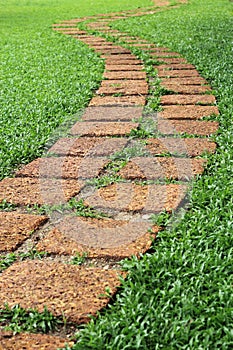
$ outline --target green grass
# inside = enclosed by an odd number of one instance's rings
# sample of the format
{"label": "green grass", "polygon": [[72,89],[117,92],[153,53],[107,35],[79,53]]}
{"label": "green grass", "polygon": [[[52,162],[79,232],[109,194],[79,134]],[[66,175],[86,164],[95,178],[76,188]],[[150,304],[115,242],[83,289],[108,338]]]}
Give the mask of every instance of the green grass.
{"label": "green grass", "polygon": [[0,18],[1,22],[0,37],[0,59],[1,63],[0,72],[1,79],[0,84],[0,179],[10,175],[15,168],[21,163],[27,163],[42,154],[47,141],[59,126],[65,123],[67,127],[77,119],[80,112],[88,103],[101,80],[103,69],[103,61],[83,44],[74,39],[54,32],[51,28],[52,24],[62,20],[102,13],[152,5],[150,0],[127,0],[116,2],[109,0],[88,1],[78,0],[38,0],[34,1],[26,0],[2,0],[0,6]]}
{"label": "green grass", "polygon": [[193,0],[187,6],[150,16],[117,22],[117,28],[142,37],[162,46],[166,46],[181,53],[189,62],[194,64],[211,85],[215,93],[221,114],[215,118],[221,123],[220,132],[215,138],[218,144],[217,153],[209,158],[209,165],[204,175],[197,180],[193,185],[188,212],[182,214],[170,228],[159,233],[152,252],[143,256],[140,261],[134,259],[124,262],[129,274],[113,304],[97,318],[77,334],[77,343],[72,349],[120,349],[149,349],[226,350],[233,348],[232,252],[233,214],[233,147],[232,58],[232,2],[225,0],[205,1]]}

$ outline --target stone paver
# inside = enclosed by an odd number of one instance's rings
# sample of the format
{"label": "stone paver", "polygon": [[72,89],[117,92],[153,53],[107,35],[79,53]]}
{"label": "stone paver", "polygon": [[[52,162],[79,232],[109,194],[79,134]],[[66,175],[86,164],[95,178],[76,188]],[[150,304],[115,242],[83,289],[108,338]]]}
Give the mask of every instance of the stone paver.
{"label": "stone paver", "polygon": [[146,157],[137,157],[130,160],[125,167],[120,170],[119,175],[124,178],[130,180],[134,180],[138,179],[143,180],[148,180],[165,179],[165,178],[177,180],[181,180],[185,181],[189,180],[198,174],[201,174],[204,170],[203,166],[206,160],[202,159],[177,158],[173,157],[158,157],[154,158]]}
{"label": "stone paver", "polygon": [[18,205],[49,204],[56,204],[63,203],[67,202],[70,198],[78,194],[82,186],[82,182],[75,180],[53,179],[21,178],[5,178],[0,183],[0,202],[4,200],[4,199],[11,203]]}
{"label": "stone paver", "polygon": [[161,97],[161,104],[164,105],[170,105],[174,104],[181,105],[189,105],[198,104],[207,105],[214,104],[216,101],[214,96],[212,95],[202,95],[198,94],[196,95],[190,94],[184,95],[186,94],[175,94],[173,95],[165,95]]}
{"label": "stone paver", "polygon": [[84,121],[108,121],[113,122],[113,121],[117,122],[122,121],[130,121],[133,119],[138,119],[141,117],[143,109],[142,107],[129,107],[131,106],[123,107],[116,107],[118,106],[110,107],[106,106],[104,107],[88,107],[82,117],[83,122]]}
{"label": "stone paver", "polygon": [[106,63],[105,70],[110,72],[111,71],[140,71],[144,68],[141,66],[133,63],[123,64],[121,66],[113,64],[113,63],[110,64]]}
{"label": "stone paver", "polygon": [[142,72],[136,71],[117,71],[113,72],[105,72],[104,74],[104,78],[112,80],[116,80],[120,79],[120,80],[124,79],[128,79],[135,80],[141,79],[145,80],[146,78],[146,73],[141,71]]}
{"label": "stone paver", "polygon": [[158,213],[164,210],[168,211],[177,209],[184,199],[187,189],[185,185],[177,185],[173,184],[165,185],[147,185],[143,186],[130,183],[117,183],[98,190],[93,194],[85,198],[85,203],[103,211],[107,210],[140,212],[145,213]]}
{"label": "stone paver", "polygon": [[59,348],[65,348],[66,344],[70,347],[74,346],[74,342],[64,338],[56,336],[41,334],[31,334],[27,333],[13,334],[12,332],[0,331],[0,350],[56,350]]}
{"label": "stone paver", "polygon": [[128,144],[128,139],[124,138],[109,138],[101,137],[103,138],[94,137],[96,138],[90,137],[83,137],[81,138],[62,138],[57,141],[52,147],[49,151],[59,155],[75,156],[86,157],[100,157],[109,156],[115,152],[119,151]]}
{"label": "stone paver", "polygon": [[[195,77],[196,76],[192,77],[180,77],[174,78],[176,77],[166,78],[161,78],[161,85],[164,86],[164,84],[179,85],[203,85],[207,84],[207,82],[204,78],[200,77]],[[192,70],[191,72],[193,72]]]}
{"label": "stone paver", "polygon": [[132,129],[136,129],[140,123],[126,122],[77,122],[71,129],[71,134],[73,135],[86,136],[124,136],[128,134],[129,134]]}
{"label": "stone paver", "polygon": [[23,309],[35,308],[40,312],[44,312],[44,305],[56,316],[60,316],[64,315],[68,321],[79,323],[89,322],[89,315],[96,315],[96,312],[107,305],[109,301],[109,297],[101,295],[106,295],[106,286],[111,290],[111,295],[115,295],[116,287],[120,285],[119,276],[121,271],[105,270],[79,267],[72,265],[47,261],[31,260],[15,263],[2,273],[0,277],[0,308],[4,307],[5,302],[11,307],[16,304],[20,304]]}
{"label": "stone paver", "polygon": [[136,95],[131,95],[127,96],[95,96],[91,101],[89,105],[90,106],[144,106],[146,102],[146,98],[144,96]]}
{"label": "stone paver", "polygon": [[205,121],[183,120],[159,120],[158,123],[158,130],[160,133],[169,135],[183,133],[189,134],[193,135],[206,136],[213,134],[217,132],[219,126],[218,122],[212,121]]}
{"label": "stone paver", "polygon": [[[119,260],[123,258],[130,258],[133,254],[138,256],[147,250],[151,246],[152,242],[151,238],[155,238],[155,234],[158,232],[159,228],[145,221],[131,221],[107,219],[98,220],[96,219],[73,217],[66,216],[63,221],[58,224],[55,229],[49,232],[47,236],[39,242],[36,248],[40,251],[46,251],[55,254],[65,254],[72,255],[86,253],[90,259],[98,257],[105,258],[110,258],[114,260]],[[147,232],[150,227],[151,232]]]}
{"label": "stone paver", "polygon": [[133,95],[147,95],[148,93],[148,87],[147,83],[142,80],[121,80],[117,82],[117,80],[105,80],[101,85],[101,87],[97,90],[97,94],[114,95],[112,94]]}
{"label": "stone paver", "polygon": [[90,158],[84,158],[67,156],[65,157],[56,157],[42,158],[38,158],[32,162],[25,166],[19,171],[15,174],[18,176],[28,177],[51,178],[76,179],[82,178],[86,179],[91,178],[98,176],[101,171],[104,167],[109,161],[105,158],[93,158],[90,162]]}
{"label": "stone paver", "polygon": [[[194,69],[174,69],[170,70],[164,69],[158,69],[158,76],[161,77],[177,77],[181,78],[192,77],[200,77],[199,73]],[[200,81],[203,82],[203,80]]]}
{"label": "stone paver", "polygon": [[216,149],[216,145],[215,142],[212,142],[207,139],[199,138],[176,138],[169,137],[165,138],[153,139],[148,139],[146,147],[153,156],[160,155],[166,153],[173,155],[185,155],[191,157],[201,156],[204,153],[214,153]]}
{"label": "stone paver", "polygon": [[48,219],[44,216],[25,214],[21,214],[17,212],[0,212],[0,252],[7,251],[12,251],[14,250],[31,235],[32,232],[34,231]]}
{"label": "stone paver", "polygon": [[188,105],[186,106],[163,106],[163,111],[158,115],[162,118],[173,119],[199,119],[208,116],[215,115],[219,114],[218,108],[215,106],[202,106]]}

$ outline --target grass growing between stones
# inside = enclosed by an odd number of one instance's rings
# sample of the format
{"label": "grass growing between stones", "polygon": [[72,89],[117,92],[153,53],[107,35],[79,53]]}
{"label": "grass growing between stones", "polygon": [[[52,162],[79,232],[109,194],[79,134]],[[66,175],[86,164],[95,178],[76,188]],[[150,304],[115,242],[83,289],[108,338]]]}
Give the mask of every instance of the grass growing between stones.
{"label": "grass growing between stones", "polygon": [[2,0],[0,6],[1,20],[0,41],[1,45],[0,54],[1,65],[0,72],[1,77],[0,88],[0,108],[1,112],[0,125],[1,138],[0,143],[0,179],[10,175],[19,164],[28,162],[42,154],[45,144],[58,127],[65,123],[69,128],[69,121],[74,123],[76,114],[87,105],[101,80],[104,67],[102,60],[85,45],[70,37],[56,33],[51,28],[52,24],[67,19],[100,13],[136,8],[142,6],[148,6],[152,4],[150,0],[131,0],[116,2],[109,0],[87,1],[59,0],[39,1],[18,0]]}
{"label": "grass growing between stones", "polygon": [[77,343],[72,349],[120,349],[181,349],[194,350],[231,349],[233,345],[232,253],[233,211],[233,164],[232,85],[232,2],[225,0],[208,1],[191,0],[188,5],[155,15],[117,22],[116,28],[179,52],[197,67],[202,76],[207,79],[215,92],[220,113],[216,118],[220,123],[220,133],[214,137],[219,145],[216,154],[209,157],[209,164],[203,176],[193,183],[189,206],[189,210],[172,224],[169,229],[159,233],[152,252],[143,256],[139,262],[136,258],[123,263],[129,274],[114,302],[98,319],[92,321],[77,334]]}

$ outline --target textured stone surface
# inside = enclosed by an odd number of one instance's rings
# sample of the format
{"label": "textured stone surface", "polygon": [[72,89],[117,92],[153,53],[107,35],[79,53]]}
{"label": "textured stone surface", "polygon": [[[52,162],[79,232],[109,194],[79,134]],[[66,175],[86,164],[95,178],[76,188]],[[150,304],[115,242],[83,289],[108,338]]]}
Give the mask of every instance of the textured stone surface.
{"label": "textured stone surface", "polygon": [[82,186],[82,182],[75,180],[50,179],[22,178],[6,178],[0,182],[0,202],[5,199],[9,202],[19,205],[46,204],[56,204],[63,203],[67,201],[72,197],[79,193]]}
{"label": "textured stone surface", "polygon": [[142,63],[142,61],[135,58],[133,56],[128,58],[118,58],[118,56],[116,57],[106,58],[105,60],[105,64],[108,65],[108,64],[121,65],[133,64],[134,65],[141,65]]}
{"label": "textured stone surface", "polygon": [[118,106],[111,107],[105,106],[107,107],[88,107],[82,117],[83,122],[84,121],[129,121],[133,119],[138,119],[141,117],[143,109],[142,107],[129,107],[131,106],[123,107],[116,107]]}
{"label": "textured stone surface", "polygon": [[174,158],[176,157],[158,157],[154,158],[146,157],[137,157],[131,159],[125,167],[120,170],[119,175],[126,179],[131,180],[139,179],[144,180],[152,180],[168,178],[169,179],[181,180],[185,181],[191,179],[197,174],[201,174],[204,170],[203,166],[205,161],[204,159]]}
{"label": "textured stone surface", "polygon": [[[203,94],[207,92],[207,91],[211,91],[211,89],[209,86],[205,85],[188,85],[172,84],[168,82],[169,83],[163,83],[163,87],[167,90],[177,93],[182,94]],[[205,96],[207,96],[206,94]]]}
{"label": "textured stone surface", "polygon": [[17,304],[26,309],[31,308],[36,308],[39,312],[43,312],[45,306],[56,316],[64,316],[69,321],[80,323],[89,321],[89,315],[96,315],[96,312],[106,306],[109,301],[109,297],[101,297],[100,295],[106,295],[106,287],[110,287],[111,295],[115,294],[117,288],[120,284],[118,276],[121,271],[105,270],[90,268],[84,268],[71,265],[47,261],[22,261],[24,262],[15,263],[2,273],[0,277],[0,307],[4,308],[4,303],[8,303],[10,307]]}
{"label": "textured stone surface", "polygon": [[0,251],[12,251],[17,248],[20,244],[30,236],[31,232],[35,230],[48,219],[44,216],[32,215],[26,214],[22,214],[15,212],[0,212]]}
{"label": "textured stone surface", "polygon": [[104,80],[102,83],[100,88],[98,89],[97,94],[106,94],[110,95],[113,94],[134,95],[146,95],[148,92],[148,86],[146,82],[142,80]]}
{"label": "textured stone surface", "polygon": [[[207,84],[207,82],[204,78],[198,77],[179,77],[175,78],[172,77],[168,78],[163,78],[161,79],[161,83],[162,87],[165,84],[181,85],[203,85]],[[193,72],[192,70],[191,72]]]}
{"label": "textured stone surface", "polygon": [[180,133],[195,134],[193,135],[207,136],[217,132],[219,126],[218,122],[210,121],[199,121],[187,120],[189,121],[183,120],[159,120],[158,123],[158,131],[162,133],[163,134],[168,134],[170,135]]}
{"label": "textured stone surface", "polygon": [[164,153],[168,153],[172,155],[185,155],[190,157],[194,157],[202,155],[204,153],[214,153],[216,149],[216,144],[206,139],[200,138],[178,138],[166,137],[168,138],[152,139],[147,139],[147,143],[146,147],[152,155],[157,156],[155,155],[160,155]]}
{"label": "textured stone surface", "polygon": [[144,79],[145,81],[146,77],[146,72],[140,71],[117,71],[113,72],[104,72],[104,78],[113,80],[122,79],[129,79],[133,80]]}
{"label": "textured stone surface", "polygon": [[182,185],[147,185],[143,186],[130,183],[117,183],[98,190],[93,194],[89,196],[85,199],[85,203],[94,207],[100,210],[131,211],[139,211],[143,213],[157,213],[166,210],[175,210],[182,202],[185,196],[186,190],[186,186]]}
{"label": "textured stone surface", "polygon": [[200,77],[199,73],[194,69],[185,69],[181,70],[177,69],[170,70],[162,69],[158,69],[158,76],[161,77],[178,77],[182,78],[187,77]]}
{"label": "textured stone surface", "polygon": [[74,346],[74,342],[70,341],[67,339],[55,336],[40,334],[36,334],[22,333],[14,335],[13,333],[9,332],[0,331],[0,350],[56,350],[59,348],[63,348],[68,344],[71,348],[73,344]]}
{"label": "textured stone surface", "polygon": [[215,115],[219,114],[218,108],[215,106],[197,106],[193,105],[181,106],[176,106],[172,105],[174,106],[165,106],[163,107],[163,111],[159,113],[160,118],[175,119],[199,119],[203,117],[210,116],[214,114]]}
{"label": "textured stone surface", "polygon": [[146,99],[144,96],[136,95],[130,95],[128,96],[97,96],[93,98],[92,99],[89,105],[90,106],[141,106],[145,105]]}
{"label": "textured stone surface", "polygon": [[124,136],[129,133],[133,129],[137,128],[139,124],[138,123],[128,122],[78,122],[73,126],[71,130],[71,134],[75,135],[86,136],[114,136],[112,135],[120,136]]}
{"label": "textured stone surface", "polygon": [[[117,247],[107,248],[101,248],[93,247],[93,243],[89,240],[89,245],[85,244],[81,244],[76,237],[72,238],[72,233],[74,234],[73,228],[68,225],[65,230],[65,233],[63,233],[57,229],[53,229],[45,238],[40,241],[36,247],[37,251],[45,251],[52,254],[58,254],[73,255],[87,253],[88,258],[110,258],[116,260],[118,260],[131,257],[133,255],[139,256],[141,254],[145,253],[151,246],[152,242],[152,238],[155,238],[155,233],[148,232],[142,230],[143,226],[139,223],[137,223],[137,228],[133,231],[142,234],[139,238],[131,237],[132,241],[125,244]],[[93,219],[93,225],[89,219],[90,224],[87,221],[87,224],[82,232],[86,236],[90,230],[95,229],[96,235],[100,236],[106,233],[106,228],[105,230],[97,229]],[[117,232],[113,227],[111,231],[111,238],[109,245],[113,242]],[[153,232],[157,231],[156,227],[153,227]],[[125,233],[122,231],[123,235]],[[110,228],[108,231],[110,232]]]}
{"label": "textured stone surface", "polygon": [[136,65],[130,62],[127,64],[122,64],[121,66],[113,64],[106,64],[105,66],[105,70],[110,72],[113,71],[141,71],[143,68],[144,67],[140,65]]}
{"label": "textured stone surface", "polygon": [[173,95],[165,95],[161,97],[161,104],[164,105],[170,105],[174,104],[181,105],[187,105],[200,104],[207,105],[212,104],[216,102],[215,97],[212,95],[194,95],[190,94],[186,95],[180,94],[175,94]]}
{"label": "textured stone surface", "polygon": [[158,51],[152,51],[150,54],[150,56],[154,57],[163,58],[167,58],[169,57],[176,58],[180,57],[180,54],[176,52],[172,52],[160,51],[156,50]]}
{"label": "textured stone surface", "polygon": [[162,63],[172,64],[187,63],[187,60],[181,57],[179,58],[164,58],[166,57],[157,60]]}
{"label": "textured stone surface", "polygon": [[172,71],[170,70],[187,70],[185,69],[194,70],[195,68],[195,66],[191,64],[185,63],[173,63],[169,64],[162,64],[158,66],[154,66],[154,68],[158,70],[160,72],[161,70],[161,72],[165,71],[169,73]]}
{"label": "textured stone surface", "polygon": [[108,156],[117,151],[121,150],[127,144],[128,140],[125,138],[109,138],[101,137],[103,138],[94,137],[96,138],[90,137],[83,137],[81,138],[63,138],[57,141],[57,142],[49,151],[60,155],[64,155],[88,157],[95,157]]}
{"label": "textured stone surface", "polygon": [[100,172],[103,168],[109,161],[105,158],[92,158],[90,161],[90,158],[84,158],[67,156],[65,157],[56,157],[42,158],[38,158],[32,162],[25,166],[19,171],[17,172],[17,176],[32,177],[62,178],[67,179],[90,178],[98,176]]}

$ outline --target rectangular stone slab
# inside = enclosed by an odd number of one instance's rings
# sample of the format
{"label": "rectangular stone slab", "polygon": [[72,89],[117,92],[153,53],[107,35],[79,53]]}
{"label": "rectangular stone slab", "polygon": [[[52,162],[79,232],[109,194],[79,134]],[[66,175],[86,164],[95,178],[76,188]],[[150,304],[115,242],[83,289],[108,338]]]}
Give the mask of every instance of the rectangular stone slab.
{"label": "rectangular stone slab", "polygon": [[85,121],[118,121],[130,121],[133,119],[138,119],[142,116],[143,108],[144,107],[134,107],[130,106],[124,107],[125,106],[121,107],[114,106],[114,107],[105,106],[103,107],[89,107],[87,108],[82,116],[82,120]]}
{"label": "rectangular stone slab", "polygon": [[21,214],[17,212],[13,211],[14,212],[0,212],[0,252],[7,251],[13,251],[28,238],[33,231],[34,231],[47,220],[46,216],[33,215],[27,214]]}
{"label": "rectangular stone slab", "polygon": [[89,314],[95,316],[97,312],[107,305],[110,299],[106,294],[106,288],[108,287],[110,291],[110,295],[113,296],[120,284],[119,277],[120,274],[126,275],[120,271],[108,270],[103,270],[95,268],[87,268],[49,261],[29,260],[15,263],[2,273],[0,277],[0,307],[3,308],[6,302],[11,307],[17,303],[24,309],[35,308],[40,312],[44,312],[44,305],[56,316],[64,316],[69,321],[77,323],[84,323],[90,320]]}
{"label": "rectangular stone slab", "polygon": [[78,122],[72,127],[71,132],[72,135],[87,136],[115,136],[113,135],[120,136],[124,136],[130,133],[131,130],[137,128],[139,124],[138,123],[128,122]]}

